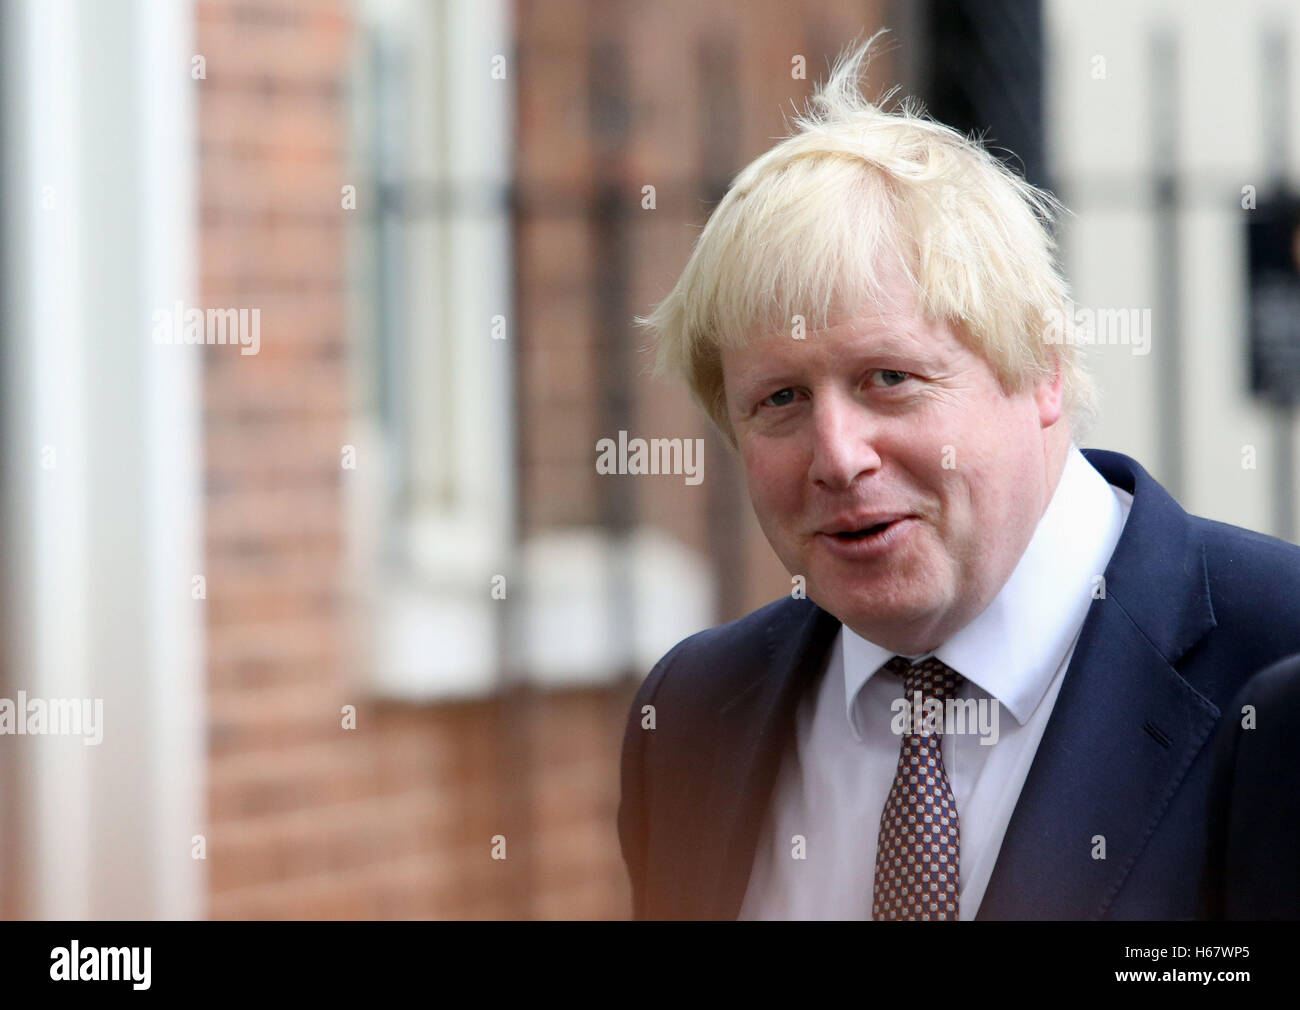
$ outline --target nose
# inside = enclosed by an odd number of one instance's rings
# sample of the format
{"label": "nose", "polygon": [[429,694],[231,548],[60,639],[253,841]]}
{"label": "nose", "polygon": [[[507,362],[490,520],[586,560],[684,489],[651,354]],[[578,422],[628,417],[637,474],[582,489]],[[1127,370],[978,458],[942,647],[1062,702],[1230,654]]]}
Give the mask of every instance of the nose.
{"label": "nose", "polygon": [[828,391],[814,399],[811,415],[812,459],[808,476],[812,482],[832,491],[842,491],[851,488],[861,475],[876,472],[881,466],[881,459],[876,448],[877,423],[868,409],[836,391]]}

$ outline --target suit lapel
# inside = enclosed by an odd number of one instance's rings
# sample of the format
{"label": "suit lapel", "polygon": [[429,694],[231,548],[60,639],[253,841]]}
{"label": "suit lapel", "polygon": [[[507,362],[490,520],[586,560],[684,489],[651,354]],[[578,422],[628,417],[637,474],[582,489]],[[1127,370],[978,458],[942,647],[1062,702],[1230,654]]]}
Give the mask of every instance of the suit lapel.
{"label": "suit lapel", "polygon": [[1112,483],[1134,494],[1133,506],[1105,575],[1105,598],[1093,601],[1047,726],[1002,843],[998,859],[980,907],[978,919],[1090,919],[1102,916],[1119,890],[1195,756],[1215,727],[1219,710],[1175,672],[1173,664],[1214,625],[1203,549],[1182,509],[1134,461],[1115,453],[1085,450],[1088,460]]}
{"label": "suit lapel", "polygon": [[719,720],[719,745],[716,749],[707,811],[717,812],[718,831],[708,836],[701,857],[703,918],[735,919],[740,911],[753,863],[763,816],[768,806],[781,758],[793,734],[795,715],[801,695],[816,684],[841,622],[808,600],[792,600],[782,606],[767,628],[764,668],[742,671],[743,683],[721,709]]}

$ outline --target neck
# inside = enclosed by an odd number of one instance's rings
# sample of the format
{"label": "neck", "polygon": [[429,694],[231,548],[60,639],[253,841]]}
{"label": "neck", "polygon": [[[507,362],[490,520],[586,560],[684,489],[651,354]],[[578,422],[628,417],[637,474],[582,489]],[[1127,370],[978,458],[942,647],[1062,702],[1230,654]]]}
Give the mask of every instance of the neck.
{"label": "neck", "polygon": [[1044,485],[1046,491],[1039,517],[1045,512],[1060,482],[1069,453],[1073,444],[1071,433],[1066,425],[1058,424],[1049,429],[1044,446]]}

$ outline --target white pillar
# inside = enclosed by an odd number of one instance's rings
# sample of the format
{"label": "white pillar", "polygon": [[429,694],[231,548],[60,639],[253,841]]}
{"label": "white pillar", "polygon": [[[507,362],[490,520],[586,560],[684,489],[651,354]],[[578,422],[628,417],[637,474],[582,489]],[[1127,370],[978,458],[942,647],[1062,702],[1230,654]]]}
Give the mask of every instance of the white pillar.
{"label": "white pillar", "polygon": [[11,549],[2,570],[6,603],[4,696],[103,699],[103,742],[90,747],[77,737],[35,736],[4,740],[17,792],[5,805],[17,826],[18,914],[35,918],[187,918],[202,915],[205,875],[190,855],[190,837],[204,830],[203,602],[189,599],[189,576],[200,572],[201,446],[197,348],[154,346],[150,326],[152,310],[180,298],[195,305],[194,87],[189,75],[190,6],[159,0],[30,0],[12,3],[3,36],[6,96],[3,143],[5,296],[3,421],[6,467],[3,533]]}

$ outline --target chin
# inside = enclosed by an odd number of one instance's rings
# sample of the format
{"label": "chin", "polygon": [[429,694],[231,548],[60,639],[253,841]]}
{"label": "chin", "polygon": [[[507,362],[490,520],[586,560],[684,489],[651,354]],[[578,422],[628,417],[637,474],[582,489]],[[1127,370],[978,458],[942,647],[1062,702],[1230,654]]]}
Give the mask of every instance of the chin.
{"label": "chin", "polygon": [[821,607],[855,629],[867,627],[894,629],[904,629],[925,623],[940,607],[935,601],[933,593],[908,593],[905,599],[892,594],[888,590],[870,591],[857,587],[829,585],[826,591],[819,592],[810,584],[809,595]]}

